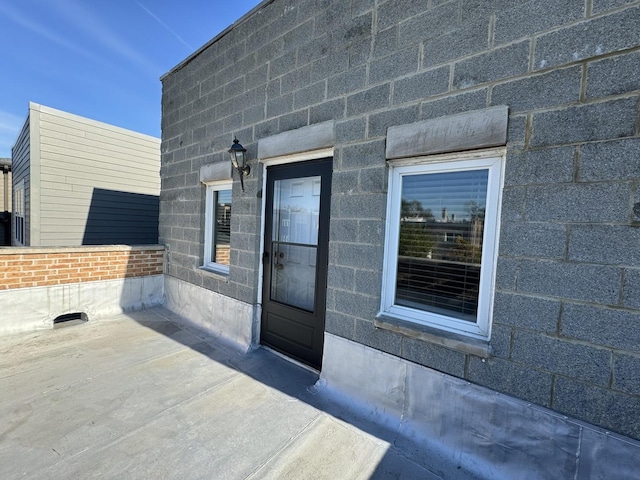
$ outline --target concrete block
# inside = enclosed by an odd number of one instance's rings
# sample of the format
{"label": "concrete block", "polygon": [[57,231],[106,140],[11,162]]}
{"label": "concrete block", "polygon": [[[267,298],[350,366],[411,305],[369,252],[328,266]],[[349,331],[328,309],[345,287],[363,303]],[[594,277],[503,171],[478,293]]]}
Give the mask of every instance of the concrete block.
{"label": "concrete block", "polygon": [[[332,181],[332,201],[337,201],[339,194],[352,194],[357,190],[359,171],[357,170],[350,170],[346,171],[334,171]],[[332,214],[336,217],[338,214],[339,208],[334,208],[332,203]]]}
{"label": "concrete block", "polygon": [[[310,19],[297,26],[283,35],[283,48],[284,52],[289,52],[298,48],[312,41],[314,37],[314,20]],[[289,57],[291,63],[296,64],[291,59],[290,55],[285,54],[285,56]]]}
{"label": "concrete block", "polygon": [[388,107],[390,102],[390,84],[386,83],[366,90],[361,92],[350,95],[347,98],[347,116],[356,116],[360,114]]}
{"label": "concrete block", "polygon": [[316,82],[324,80],[329,77],[339,74],[348,70],[349,68],[349,52],[345,50],[343,51],[334,52],[313,62],[311,74],[311,81]]}
{"label": "concrete block", "polygon": [[427,68],[484,51],[488,48],[489,28],[489,16],[484,17],[478,17],[465,23],[458,29],[424,41],[423,67]]}
{"label": "concrete block", "polygon": [[335,218],[331,220],[330,239],[331,241],[346,242],[352,242],[357,239],[358,227],[357,220],[351,219],[343,219]]}
{"label": "concrete block", "polygon": [[636,72],[640,71],[640,52],[634,52],[602,60],[589,63],[587,67],[587,87],[586,94],[587,98],[597,98],[640,90],[640,80]]}
{"label": "concrete block", "polygon": [[391,126],[405,124],[415,122],[418,120],[418,113],[419,109],[418,105],[415,105],[407,107],[384,111],[376,114],[369,115],[368,137],[370,138],[382,136],[386,136],[387,128]]}
{"label": "concrete block", "polygon": [[503,290],[516,290],[516,279],[518,268],[518,261],[514,259],[502,257],[499,257],[497,262],[496,275],[496,288]]}
{"label": "concrete block", "polygon": [[335,130],[333,121],[329,121],[318,124],[308,126],[275,135],[265,138],[261,138],[258,142],[258,158],[262,159],[295,153],[314,150],[331,146],[334,144],[334,134]]}
{"label": "concrete block", "polygon": [[566,105],[579,102],[582,77],[582,66],[575,66],[567,68],[554,70],[545,74],[537,75],[500,84],[492,88],[492,104],[499,105],[509,105],[511,113],[528,111],[536,109]]}
{"label": "concrete block", "polygon": [[621,265],[636,266],[640,264],[640,252],[638,246],[640,242],[640,229],[626,225],[576,225],[571,228],[569,239],[568,258],[575,261],[595,263],[601,263],[609,265]]}
{"label": "concrete block", "polygon": [[634,0],[594,0],[592,8],[593,13],[600,13],[604,11],[624,6],[634,2]]}
{"label": "concrete block", "polygon": [[342,197],[340,203],[340,209],[337,213],[340,218],[367,219],[384,219],[386,212],[386,194],[370,194],[348,195]]}
{"label": "concrete block", "polygon": [[410,0],[396,0],[398,1],[384,3],[378,6],[378,15],[377,13],[378,22],[377,29],[382,30],[400,23],[404,20],[409,19],[414,16],[420,14],[426,9],[426,5],[421,2],[417,2]]}
{"label": "concrete block", "polygon": [[505,185],[521,185],[551,183],[564,183],[573,181],[575,148],[571,147],[527,151],[511,149],[508,151],[505,168]]}
{"label": "concrete block", "polygon": [[[404,103],[427,99],[432,96],[448,92],[449,86],[450,66],[441,67],[418,73],[409,77],[397,80],[394,87],[393,104],[396,105]],[[449,109],[445,109],[447,114],[454,113],[449,111]]]}
{"label": "concrete block", "polygon": [[398,25],[398,42],[401,47],[419,43],[424,40],[433,38],[451,32],[456,29],[458,25],[459,7],[452,1],[428,10],[412,17]]}
{"label": "concrete block", "polygon": [[496,292],[494,302],[494,308],[493,319],[496,324],[505,325],[523,329],[538,331],[554,335],[557,331],[560,313],[561,301],[529,296],[520,294],[503,292]]}
{"label": "concrete block", "polygon": [[[373,269],[382,267],[382,260],[383,246],[363,245],[348,243],[335,243],[334,248],[336,263],[343,266],[359,269]],[[379,308],[379,304],[372,310],[376,310],[373,315],[374,317]]]}
{"label": "concrete block", "polygon": [[512,329],[513,328],[493,323],[491,330],[491,341],[490,339],[491,356],[499,358],[509,359],[510,358]]}
{"label": "concrete block", "polygon": [[614,353],[613,372],[613,381],[612,388],[621,391],[634,395],[640,396],[640,355],[629,355],[621,353]]}
{"label": "concrete block", "polygon": [[385,225],[385,221],[382,219],[377,219],[373,220],[362,220],[358,221],[358,234],[357,238],[359,243],[367,244],[382,245],[384,241]]}
{"label": "concrete block", "polygon": [[[344,144],[364,140],[367,126],[367,121],[366,117],[357,118],[336,122],[336,144]],[[313,108],[311,114],[313,115]]]}
{"label": "concrete block", "polygon": [[[633,136],[635,132],[638,98],[622,99],[601,103],[571,107],[566,109],[534,114],[533,119],[533,131],[530,145],[537,147],[568,144]],[[616,122],[610,122],[611,118],[615,118]]]}
{"label": "concrete block", "polygon": [[301,128],[308,125],[309,112],[308,108],[291,113],[283,115],[278,118],[279,124],[279,131],[284,132],[296,129]]}
{"label": "concrete block", "polygon": [[640,21],[640,8],[632,8],[613,14],[595,18],[537,37],[534,61],[534,68],[540,69],[577,61],[635,47],[640,43],[640,29],[636,28]]}
{"label": "concrete block", "polygon": [[398,49],[398,26],[394,26],[384,30],[376,32],[374,39],[373,47],[371,51],[372,55],[372,58],[380,58],[391,54]]}
{"label": "concrete block", "polygon": [[348,291],[354,291],[355,285],[355,274],[356,270],[354,268],[339,266],[341,265],[330,265],[328,272],[328,286],[335,289],[340,289]]}
{"label": "concrete block", "polygon": [[469,362],[469,372],[468,379],[473,382],[536,404],[548,407],[550,404],[552,384],[552,375],[531,368],[527,368],[499,358],[490,358],[485,361],[477,357],[471,356]]}
{"label": "concrete block", "polygon": [[542,223],[518,222],[505,222],[501,224],[500,241],[500,255],[524,257],[535,257],[561,259],[564,258],[565,252],[566,237],[567,237],[565,225]]}
{"label": "concrete block", "polygon": [[572,1],[559,3],[554,0],[531,1],[510,8],[501,10],[496,13],[495,31],[494,36],[496,44],[501,44],[551,29],[574,21],[585,16],[585,5],[580,2]]}
{"label": "concrete block", "polygon": [[352,68],[345,72],[327,79],[327,97],[332,98],[342,96],[348,93],[362,89],[365,85],[367,77],[366,74],[366,66],[361,66],[359,67]]}
{"label": "concrete block", "polygon": [[380,167],[364,168],[359,170],[359,174],[358,187],[360,192],[367,193],[386,193],[387,189],[388,170],[387,170],[386,166],[378,166]]}
{"label": "concrete block", "polygon": [[[597,419],[596,424],[601,427],[618,433],[636,438],[640,437],[640,422],[628,421],[637,413],[639,397],[618,392],[562,377],[557,377],[553,401],[555,409],[565,414],[584,419],[588,418]],[[603,461],[604,457],[598,455],[599,461]]]}
{"label": "concrete block", "polygon": [[[356,319],[355,324],[354,341],[359,343],[393,355],[400,356],[402,351],[402,336],[395,332],[374,327],[372,321]],[[372,320],[375,317],[368,317]]]}
{"label": "concrete block", "polygon": [[382,280],[382,273],[378,270],[371,270],[357,269],[355,272],[354,283],[355,287],[355,291],[368,295],[377,297],[380,295]]}
{"label": "concrete block", "polygon": [[417,339],[405,338],[403,344],[402,353],[402,357],[408,360],[430,368],[439,371],[458,377],[464,377],[465,370],[466,356],[464,353],[448,349],[441,346],[422,341]]}
{"label": "concrete block", "polygon": [[622,302],[623,306],[640,310],[640,269],[625,269],[624,273],[623,294]]}
{"label": "concrete block", "polygon": [[346,103],[346,99],[342,98],[333,100],[326,101],[318,105],[315,105],[310,108],[309,117],[309,123],[312,124],[320,123],[333,120],[340,120],[345,117]]}
{"label": "concrete block", "polygon": [[[434,100],[429,100],[421,103],[421,115],[420,119],[428,119],[461,113],[468,111],[481,109],[487,107],[487,89],[480,89],[463,93],[459,93]],[[441,67],[446,71],[450,68],[448,67]]]}
{"label": "concrete block", "polygon": [[420,54],[418,46],[413,46],[382,58],[374,60],[369,64],[369,84],[376,84],[418,71]]}
{"label": "concrete block", "polygon": [[581,300],[612,305],[618,304],[620,285],[620,269],[613,267],[547,261],[519,260],[518,282],[517,287],[519,292],[541,294],[553,297]]}
{"label": "concrete block", "polygon": [[604,386],[608,385],[611,374],[611,354],[609,350],[601,349],[579,343],[574,343],[563,339],[553,338],[537,333],[520,330],[517,330],[513,339],[512,360],[517,363],[529,365],[530,367],[586,381]]}
{"label": "concrete block", "polygon": [[509,120],[507,135],[507,143],[511,146],[518,144],[524,144],[526,139],[527,129],[527,116],[523,115],[510,115]]}
{"label": "concrete block", "polygon": [[524,41],[501,48],[495,49],[488,52],[457,63],[454,66],[453,89],[466,89],[481,84],[506,78],[511,77],[524,73],[528,70],[529,62],[530,40]]}
{"label": "concrete block", "polygon": [[292,93],[289,93],[278,97],[267,100],[267,117],[276,117],[293,111],[293,99],[294,97]]}
{"label": "concrete block", "polygon": [[407,157],[502,145],[506,143],[508,107],[504,106],[499,106],[486,109],[403,125],[390,127],[387,134],[387,142],[386,157],[390,159]]}
{"label": "concrete block", "polygon": [[345,338],[352,341],[354,337],[355,320],[352,316],[343,314],[332,310],[326,310],[325,328],[325,332],[331,334]]}
{"label": "concrete block", "polygon": [[635,353],[639,352],[640,338],[640,312],[633,310],[625,310],[589,305],[583,305],[567,303],[563,309],[560,335],[589,342],[596,345],[623,350]]}
{"label": "concrete block", "polygon": [[381,167],[385,165],[385,159],[384,155],[385,143],[385,139],[381,139],[357,144],[345,146],[342,150],[342,169],[350,169],[372,167],[376,166]]}
{"label": "concrete block", "polygon": [[625,180],[634,180],[640,177],[640,164],[637,160],[640,156],[640,139],[635,138],[626,140],[588,144],[582,146],[580,150],[581,155],[578,175],[579,181]]}
{"label": "concrete block", "polygon": [[629,201],[631,197],[631,185],[622,183],[595,183],[593,184],[574,184],[539,186],[530,187],[527,192],[526,207],[525,213],[527,220],[541,222],[627,222],[629,218]]}
{"label": "concrete block", "polygon": [[310,105],[319,103],[323,101],[325,97],[326,86],[324,81],[321,81],[295,91],[294,96],[294,109],[304,108]]}

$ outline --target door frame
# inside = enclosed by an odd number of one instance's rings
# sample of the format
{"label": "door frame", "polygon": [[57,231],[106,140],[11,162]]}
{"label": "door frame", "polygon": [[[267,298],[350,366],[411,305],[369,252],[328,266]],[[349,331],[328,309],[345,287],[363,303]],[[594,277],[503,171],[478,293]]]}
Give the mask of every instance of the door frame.
{"label": "door frame", "polygon": [[[254,334],[258,345],[261,345],[262,314],[263,298],[264,276],[264,263],[262,260],[265,250],[266,214],[267,168],[272,166],[316,160],[329,157],[334,157],[334,147],[319,149],[305,152],[279,156],[258,160],[262,165],[262,188],[260,193],[261,201],[261,217],[260,240],[260,255],[258,285],[258,295],[257,300],[259,307],[259,312],[256,312],[258,321]],[[298,363],[296,359],[287,357],[291,362]],[[301,364],[307,367],[307,365]]]}

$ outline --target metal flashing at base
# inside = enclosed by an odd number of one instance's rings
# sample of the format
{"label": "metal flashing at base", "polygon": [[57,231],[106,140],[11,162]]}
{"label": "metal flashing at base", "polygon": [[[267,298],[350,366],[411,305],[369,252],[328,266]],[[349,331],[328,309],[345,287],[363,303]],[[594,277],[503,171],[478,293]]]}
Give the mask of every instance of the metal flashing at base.
{"label": "metal flashing at base", "polygon": [[397,431],[396,446],[404,444],[409,448],[416,443],[423,446],[414,453],[427,464],[448,468],[453,461],[460,467],[458,476],[448,474],[447,478],[468,478],[469,474],[481,478],[492,479],[635,478],[640,468],[640,443],[543,408],[393,356],[331,334],[325,334],[323,368],[319,383],[326,393],[360,411],[364,416]]}

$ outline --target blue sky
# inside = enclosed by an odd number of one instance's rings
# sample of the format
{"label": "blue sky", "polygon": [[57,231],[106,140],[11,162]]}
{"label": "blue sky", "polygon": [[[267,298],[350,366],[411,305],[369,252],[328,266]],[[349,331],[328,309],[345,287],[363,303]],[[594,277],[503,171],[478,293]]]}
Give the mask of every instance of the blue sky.
{"label": "blue sky", "polygon": [[147,134],[160,137],[161,85],[159,78],[259,3],[258,0],[0,0],[0,125],[0,157],[11,157],[11,149],[27,116],[29,101]]}

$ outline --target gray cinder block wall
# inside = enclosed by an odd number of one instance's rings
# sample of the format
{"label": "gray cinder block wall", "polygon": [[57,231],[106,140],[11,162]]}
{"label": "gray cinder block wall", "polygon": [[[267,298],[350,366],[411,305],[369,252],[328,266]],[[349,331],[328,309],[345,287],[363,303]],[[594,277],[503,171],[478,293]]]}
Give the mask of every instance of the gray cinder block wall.
{"label": "gray cinder block wall", "polygon": [[[419,1],[329,0],[272,0],[262,4],[163,78],[162,191],[160,201],[160,236],[168,251],[168,275],[253,305],[258,299],[261,221],[261,169],[254,167],[242,193],[234,175],[230,276],[226,279],[201,273],[204,235],[204,188],[197,177],[201,165],[228,161],[226,152],[236,134],[255,165],[259,138],[332,119],[336,124],[326,331],[328,332],[640,440],[640,214],[640,141],[638,103],[640,86],[640,2],[619,0],[540,1],[486,0]],[[485,359],[373,326],[380,307],[388,173],[385,161],[386,128],[492,106],[509,106],[506,168],[490,356]]]}

